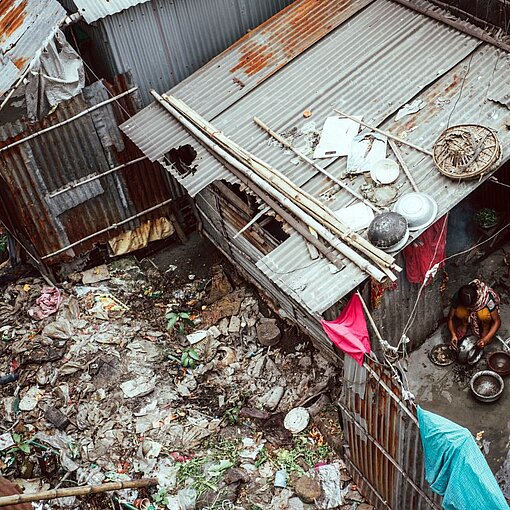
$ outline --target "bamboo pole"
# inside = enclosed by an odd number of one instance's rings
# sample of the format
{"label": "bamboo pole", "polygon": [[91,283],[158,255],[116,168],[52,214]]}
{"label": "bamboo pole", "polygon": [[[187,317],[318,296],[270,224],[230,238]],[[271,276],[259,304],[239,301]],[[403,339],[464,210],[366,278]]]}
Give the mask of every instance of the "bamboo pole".
{"label": "bamboo pole", "polygon": [[389,138],[388,142],[393,152],[399,163],[402,167],[404,172],[408,178],[413,188],[416,192],[420,192],[419,191],[418,187],[412,175],[403,158],[399,149],[394,140],[390,139]]}
{"label": "bamboo pole", "polygon": [[84,110],[78,114],[63,121],[48,127],[10,144],[0,148],[0,152],[3,152],[37,137],[43,134],[58,128],[86,115],[106,105],[123,97],[132,93],[138,89],[138,87],[134,87],[122,93],[107,100],[101,102],[91,107]]}
{"label": "bamboo pole", "polygon": [[115,229],[122,225],[156,210],[172,202],[173,199],[168,199],[163,202],[129,217],[119,222],[113,224],[101,230],[89,235],[51,253],[41,257],[41,260],[47,259],[57,255],[66,251],[86,241]]}
{"label": "bamboo pole", "polygon": [[66,192],[98,179],[102,178],[112,173],[120,170],[134,164],[138,163],[147,159],[147,156],[143,156],[128,162],[112,168],[102,173],[96,174],[79,181],[69,183],[68,185],[50,194],[49,197],[52,198]]}
{"label": "bamboo pole", "polygon": [[148,479],[132,480],[130,481],[106,483],[101,485],[91,486],[92,485],[60,489],[56,489],[30,494],[19,494],[8,496],[0,497],[0,507],[32,502],[63,498],[71,496],[81,496],[118,490],[127,489],[139,488],[157,485],[159,480],[153,478]]}
{"label": "bamboo pole", "polygon": [[415,149],[416,150],[432,157],[434,153],[425,149],[392,134],[386,131],[384,131],[376,127],[370,125],[354,117],[339,110],[335,109],[333,110],[340,115],[348,118],[367,128],[368,128],[391,139]]}
{"label": "bamboo pole", "polygon": [[[394,264],[394,258],[374,246],[356,233],[351,231],[335,216],[333,212],[317,199],[302,190],[286,177],[263,161],[247,152],[229,139],[179,99],[165,95],[161,96],[152,90],[152,95],[182,123],[183,119],[194,126],[198,126],[199,133],[198,137],[204,141],[204,133],[215,141],[215,146],[220,145],[225,152],[232,154],[238,159],[244,162],[246,167],[250,168],[266,181],[285,195],[295,201],[317,220],[331,229],[342,239],[355,247],[383,268],[387,276],[394,281],[396,277],[387,269],[391,267],[397,271],[402,269]],[[168,107],[174,108],[173,114]]]}
{"label": "bamboo pole", "polygon": [[358,193],[338,179],[307,156],[303,154],[292,146],[287,140],[267,126],[262,120],[257,117],[253,117],[254,122],[271,136],[285,147],[289,149],[293,152],[300,158],[335,183],[354,197],[369,207],[377,213],[381,212],[381,209],[377,207]]}
{"label": "bamboo pole", "polygon": [[360,300],[363,308],[375,333],[378,338],[380,342],[384,342],[384,341],[376,324],[364,300],[359,291],[356,292]]}
{"label": "bamboo pole", "polygon": [[334,236],[320,223],[308,214],[299,206],[278,190],[271,186],[250,167],[237,159],[226,151],[217,143],[218,137],[217,131],[209,138],[192,122],[189,120],[154,90],[150,92],[162,106],[177,119],[194,136],[201,141],[214,153],[241,172],[264,191],[274,198],[276,201],[284,205],[292,214],[296,215],[299,219],[312,228],[333,247],[363,270],[381,282],[387,275],[376,267],[371,264],[352,249]]}

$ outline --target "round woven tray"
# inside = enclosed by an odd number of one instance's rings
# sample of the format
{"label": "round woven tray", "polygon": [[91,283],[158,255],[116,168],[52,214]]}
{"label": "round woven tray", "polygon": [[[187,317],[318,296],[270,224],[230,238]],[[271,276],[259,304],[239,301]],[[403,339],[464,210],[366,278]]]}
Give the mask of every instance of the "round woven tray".
{"label": "round woven tray", "polygon": [[495,132],[489,128],[474,124],[466,124],[449,127],[443,132],[433,145],[433,156],[434,162],[441,173],[453,179],[472,179],[488,173],[495,168],[501,157],[501,146]]}

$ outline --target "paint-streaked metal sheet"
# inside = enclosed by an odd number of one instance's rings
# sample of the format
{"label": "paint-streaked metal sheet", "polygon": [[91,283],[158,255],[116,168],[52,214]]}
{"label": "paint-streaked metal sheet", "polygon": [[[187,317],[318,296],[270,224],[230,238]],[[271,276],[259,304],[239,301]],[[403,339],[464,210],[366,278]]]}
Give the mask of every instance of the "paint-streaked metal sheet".
{"label": "paint-streaked metal sheet", "polygon": [[22,76],[32,61],[56,32],[59,25],[66,16],[66,10],[55,0],[1,0],[0,5],[0,96],[9,90],[12,85]]}
{"label": "paint-streaked metal sheet", "polygon": [[[372,377],[365,367],[361,367],[351,358],[346,356],[344,360],[343,386],[340,400],[344,429],[344,435],[350,447],[345,459],[361,492],[377,510],[398,509],[428,510],[441,508],[441,498],[434,494],[425,479],[424,461],[419,428],[410,415],[415,415],[414,409],[403,400],[401,386],[384,367],[366,358],[367,363],[376,376]],[[388,390],[392,392],[394,396],[401,400],[400,404],[388,394]],[[409,479],[418,487],[419,491],[410,484]],[[387,390],[378,382],[377,377],[386,386]]]}
{"label": "paint-streaked metal sheet", "polygon": [[[97,174],[142,156],[136,146],[119,131],[118,124],[127,117],[114,103],[110,103],[57,129],[50,131],[0,153],[0,217],[10,230],[23,240],[28,240],[40,257],[61,249],[67,245],[137,214],[170,198],[163,169],[145,160],[82,186],[71,189],[55,197],[51,196],[54,192],[91,175]],[[72,99],[60,104],[56,111],[38,123],[27,124],[21,121],[0,126],[0,147],[47,127],[61,122],[111,97],[102,82],[97,82]],[[109,237],[138,226],[141,221],[136,219],[111,232],[94,238],[61,255],[48,260],[49,264],[61,261],[86,253],[98,243],[104,243]],[[122,100],[123,107],[132,112],[136,111],[131,97]],[[141,220],[164,215],[165,208],[145,216]]]}
{"label": "paint-streaked metal sheet", "polygon": [[292,0],[200,0],[185,1],[151,0],[102,19],[96,23],[96,27],[90,27],[89,31],[95,42],[100,48],[112,75],[130,70],[140,88],[144,104],[148,104],[153,100],[148,91],[153,88],[160,92],[168,90],[187,77],[244,35],[249,31],[289,4]]}
{"label": "paint-streaked metal sheet", "polygon": [[73,0],[78,10],[83,16],[87,23],[92,23],[102,18],[113,15],[150,0]]}

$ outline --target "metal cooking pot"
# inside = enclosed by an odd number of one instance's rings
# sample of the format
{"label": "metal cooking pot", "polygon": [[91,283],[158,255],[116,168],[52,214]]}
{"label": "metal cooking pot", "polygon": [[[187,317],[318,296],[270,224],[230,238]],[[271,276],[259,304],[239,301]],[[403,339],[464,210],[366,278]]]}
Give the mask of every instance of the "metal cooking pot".
{"label": "metal cooking pot", "polygon": [[408,233],[408,227],[407,220],[400,214],[393,212],[382,212],[384,213],[377,214],[369,225],[367,234],[370,242],[375,246],[382,249],[390,249],[400,243]]}
{"label": "metal cooking pot", "polygon": [[470,335],[463,339],[459,346],[457,357],[458,362],[464,364],[473,365],[477,363],[481,358],[483,354],[483,349],[479,349],[476,345],[478,341],[478,337],[474,335]]}

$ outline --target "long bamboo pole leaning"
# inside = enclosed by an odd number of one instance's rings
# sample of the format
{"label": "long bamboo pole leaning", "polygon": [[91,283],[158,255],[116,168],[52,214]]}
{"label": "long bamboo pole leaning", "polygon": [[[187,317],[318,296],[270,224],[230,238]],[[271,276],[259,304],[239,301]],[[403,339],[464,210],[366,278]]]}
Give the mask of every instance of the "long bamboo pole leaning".
{"label": "long bamboo pole leaning", "polygon": [[356,118],[348,114],[337,109],[333,110],[340,115],[350,119],[359,124],[391,139],[408,146],[416,150],[432,157],[433,153],[430,151],[394,135],[386,131],[384,131],[374,126],[368,124],[363,121]]}
{"label": "long bamboo pole leaning", "polygon": [[368,200],[341,181],[334,176],[311,159],[292,146],[292,144],[279,134],[273,130],[257,117],[253,117],[253,120],[257,125],[285,147],[293,152],[301,159],[309,164],[322,174],[338,185],[343,189],[373,210],[377,213],[381,212],[381,209],[377,207]]}
{"label": "long bamboo pole leaning", "polygon": [[[360,245],[360,251],[365,251],[368,256],[374,256],[382,261],[382,264],[388,267],[392,267],[394,263],[394,257],[375,247],[365,239],[349,229],[337,217],[331,210],[315,197],[305,192],[280,172],[244,149],[228,138],[221,132],[191,109],[182,101],[172,96],[162,95],[163,99],[169,103],[193,122],[197,122],[201,129],[212,137],[228,151],[244,161],[272,184],[302,203],[321,221],[325,219],[331,224],[339,236],[346,235],[354,242]],[[266,171],[270,172],[269,176]]]}
{"label": "long bamboo pole leaning", "polygon": [[[263,162],[256,158],[239,147],[183,103],[175,98],[166,96],[160,96],[155,91],[151,94],[180,122],[196,137],[212,149],[214,153],[221,152],[222,157],[247,174],[252,180],[256,180],[260,187],[273,196],[277,195],[277,200],[283,203],[299,218],[314,229],[341,253],[379,281],[386,275],[394,279],[394,275],[388,270],[389,274],[383,273],[357,254],[353,249],[337,240],[321,223],[328,212],[320,208],[320,202],[316,201],[316,208],[313,213],[315,217],[310,216],[309,211],[304,210],[303,203],[299,201],[305,193],[283,176],[268,172]],[[347,235],[345,231],[336,233],[340,238],[351,244],[355,244],[352,238],[358,234]],[[313,203],[315,199],[308,195],[309,203]],[[390,263],[394,258],[388,256]],[[236,165],[242,162],[242,168]]]}
{"label": "long bamboo pole leaning", "polygon": [[[196,125],[169,102],[155,91],[150,91],[154,98],[173,116],[195,137],[202,142],[215,154],[237,169],[278,202],[285,206],[288,210],[307,225],[311,227],[324,239],[339,252],[354,263],[361,269],[381,282],[387,275],[358,254],[358,253],[335,237],[320,223],[304,211],[286,196],[262,178],[250,167],[248,163],[244,163],[225,150],[217,143],[219,134],[217,129],[207,137]],[[242,155],[242,160],[246,160],[246,156]]]}
{"label": "long bamboo pole leaning", "polygon": [[304,209],[318,221],[325,225],[346,242],[354,246],[381,267],[387,276],[394,280],[396,276],[388,269],[391,267],[396,270],[402,270],[394,262],[393,257],[378,249],[356,233],[351,231],[335,216],[333,212],[317,199],[302,190],[286,177],[263,161],[238,146],[181,101],[176,98],[151,92],[156,99],[165,107],[169,106],[176,111],[172,115],[176,116],[177,112],[179,122],[183,119],[197,127],[201,135],[214,139],[214,146],[220,146],[224,150],[243,162],[267,182],[271,183],[272,187],[277,189]]}
{"label": "long bamboo pole leaning", "polygon": [[100,485],[88,485],[84,486],[60,489],[56,489],[30,494],[19,494],[8,496],[0,497],[0,507],[15,505],[24,503],[57,499],[73,496],[82,496],[118,490],[138,488],[158,485],[158,480],[154,478],[145,479],[107,483]]}

